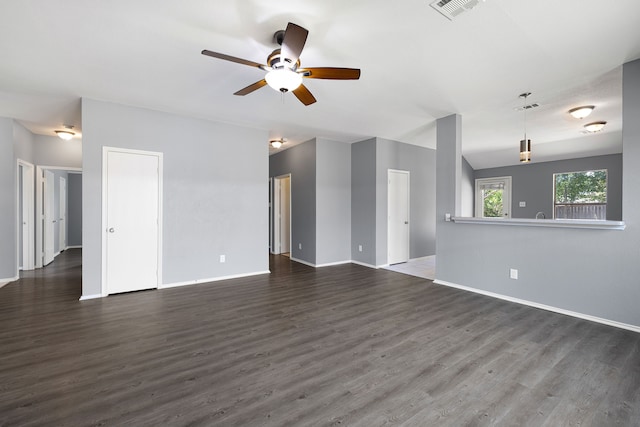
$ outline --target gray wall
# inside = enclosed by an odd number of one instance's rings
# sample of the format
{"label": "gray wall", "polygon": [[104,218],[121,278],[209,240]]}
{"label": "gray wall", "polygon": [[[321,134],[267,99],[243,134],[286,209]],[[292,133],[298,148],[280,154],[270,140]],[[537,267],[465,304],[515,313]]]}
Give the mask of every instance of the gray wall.
{"label": "gray wall", "polygon": [[462,159],[461,184],[461,207],[460,214],[464,217],[470,217],[474,216],[475,188],[475,183],[474,170],[464,157]]}
{"label": "gray wall", "polygon": [[[636,195],[640,182],[640,168],[636,167],[640,159],[640,60],[623,65],[623,217],[627,225],[624,231],[467,224],[446,223],[439,215],[452,209],[454,191],[449,172],[444,169],[454,167],[459,151],[451,149],[451,142],[457,133],[450,125],[451,117],[438,120],[438,159],[437,280],[451,283],[554,307],[629,325],[640,327],[640,309],[638,311],[640,266],[640,199]],[[519,280],[509,279],[509,268],[519,269]]]}
{"label": "gray wall", "polygon": [[[389,169],[410,171],[410,259],[435,254],[435,150],[379,138],[375,138],[352,144],[351,174],[352,180],[352,259],[369,265],[378,266],[387,264],[387,182]],[[359,245],[363,245],[363,251],[359,252]]]}
{"label": "gray wall", "polygon": [[14,155],[14,131],[13,120],[6,118],[0,118],[0,192],[3,196],[0,199],[0,281],[4,279],[14,279],[17,275],[17,252],[15,247],[17,238],[16,195],[17,190],[16,185],[16,171],[17,167]]}
{"label": "gray wall", "polygon": [[[376,266],[376,187],[377,183],[376,166],[376,138],[352,144],[351,149],[351,232],[351,252],[352,260],[372,266]],[[358,245],[362,245],[362,252],[359,251]]]}
{"label": "gray wall", "polygon": [[68,192],[68,213],[67,217],[68,221],[68,238],[67,242],[68,246],[82,246],[82,175],[75,173],[69,173],[67,182]]}
{"label": "gray wall", "polygon": [[34,160],[37,166],[51,166],[69,168],[82,168],[82,140],[76,138],[66,141],[56,136],[34,135]]}
{"label": "gray wall", "polygon": [[320,265],[329,263],[344,262],[351,260],[351,146],[348,144],[317,138],[316,145],[316,234],[317,238],[316,259],[316,264]]}
{"label": "gray wall", "polygon": [[[275,177],[291,173],[291,257],[316,265],[316,139],[306,142],[269,156],[269,177]],[[303,249],[298,249],[301,243]]]}
{"label": "gray wall", "polygon": [[[168,284],[268,271],[268,254],[265,241],[268,234],[266,181],[268,170],[268,132],[103,102],[84,98],[82,102],[83,136],[82,162],[83,166],[82,200],[83,208],[83,296],[101,295],[102,203],[102,151],[105,146],[164,152],[163,195],[163,283]],[[226,254],[226,263],[217,262],[221,254]]]}
{"label": "gray wall", "polygon": [[392,169],[410,171],[410,258],[417,258],[435,254],[435,150],[384,139],[377,137],[376,146],[376,180],[377,184],[376,195],[377,199],[376,204],[377,218],[376,233],[377,237],[376,252],[376,265],[382,265],[387,264],[388,230],[388,170]]}
{"label": "gray wall", "polygon": [[[602,169],[608,169],[607,208],[607,220],[622,220],[622,154],[608,155],[573,159],[485,169],[475,171],[475,179],[502,176],[512,176],[512,195],[511,212],[513,218],[535,218],[537,212],[544,212],[547,218],[553,218],[553,174],[558,173]],[[519,207],[519,201],[526,201],[526,208]]]}

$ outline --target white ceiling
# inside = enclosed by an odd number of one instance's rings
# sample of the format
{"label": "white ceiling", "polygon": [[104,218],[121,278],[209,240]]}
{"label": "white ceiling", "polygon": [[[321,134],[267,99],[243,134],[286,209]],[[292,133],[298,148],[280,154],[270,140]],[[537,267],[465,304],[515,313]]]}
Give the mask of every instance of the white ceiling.
{"label": "white ceiling", "polygon": [[[374,136],[435,148],[435,119],[457,112],[463,116],[463,153],[474,169],[518,163],[518,144],[523,132],[524,113],[514,110],[523,103],[518,94],[531,91],[530,101],[542,106],[527,113],[528,136],[533,140],[533,161],[621,152],[621,64],[640,57],[640,0],[488,0],[450,21],[429,6],[430,1],[348,0],[299,1],[229,0],[107,0],[3,0],[0,5],[0,116],[16,118],[34,133],[51,135],[64,124],[73,124],[81,133],[80,102],[81,96],[269,130],[270,137],[286,137],[288,147],[317,136],[350,143]],[[305,108],[291,93],[284,96],[268,87],[241,98],[232,93],[264,77],[261,70],[200,55],[203,48],[263,63],[275,46],[272,41],[274,31],[285,28],[289,20],[310,30],[301,58],[302,66],[330,66],[362,68],[360,81],[304,80],[319,102]],[[598,107],[586,121],[573,120],[565,111],[583,103]],[[580,133],[587,120],[607,120],[605,131],[590,136]]]}

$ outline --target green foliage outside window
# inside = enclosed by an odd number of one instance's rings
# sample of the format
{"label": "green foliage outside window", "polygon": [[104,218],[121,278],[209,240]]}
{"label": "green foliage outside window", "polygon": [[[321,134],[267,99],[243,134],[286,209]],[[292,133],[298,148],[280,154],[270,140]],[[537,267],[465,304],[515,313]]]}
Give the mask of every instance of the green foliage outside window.
{"label": "green foliage outside window", "polygon": [[575,204],[598,203],[606,203],[607,177],[607,170],[564,173],[555,174],[555,204]]}
{"label": "green foliage outside window", "polygon": [[485,189],[483,192],[483,217],[503,217],[503,199],[502,201],[503,189]]}

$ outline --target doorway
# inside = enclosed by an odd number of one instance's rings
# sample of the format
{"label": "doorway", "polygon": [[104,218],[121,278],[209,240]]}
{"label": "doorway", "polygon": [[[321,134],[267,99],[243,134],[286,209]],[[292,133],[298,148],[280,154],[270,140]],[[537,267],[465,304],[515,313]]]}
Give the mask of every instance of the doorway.
{"label": "doorway", "polygon": [[102,286],[103,295],[155,288],[161,283],[162,227],[162,153],[103,147],[103,187],[102,191],[103,215]]}
{"label": "doorway", "polygon": [[19,232],[18,239],[18,270],[32,270],[35,268],[34,229],[34,221],[35,217],[34,212],[34,165],[30,163],[18,159],[18,181],[17,179],[18,187],[18,228]]}
{"label": "doorway", "polygon": [[55,212],[55,175],[49,170],[44,170],[43,195],[43,209],[44,209],[42,218],[44,231],[43,238],[44,255],[43,256],[43,265],[45,266],[51,263],[55,256],[55,229],[57,220]]}
{"label": "doorway", "polygon": [[410,175],[409,171],[396,170],[388,169],[388,257],[387,261],[388,265],[407,262],[409,258],[410,231],[409,224],[410,200],[409,195],[409,183]]}
{"label": "doorway", "polygon": [[66,229],[67,219],[67,182],[65,177],[59,177],[59,208],[58,229],[59,241],[57,253],[64,251],[67,247],[67,233]]}
{"label": "doorway", "polygon": [[475,198],[476,202],[475,211],[475,216],[481,218],[511,218],[511,200],[512,176],[505,176],[501,177],[475,179]]}
{"label": "doorway", "polygon": [[276,177],[274,181],[273,216],[273,245],[272,252],[275,254],[289,254],[291,249],[291,174]]}

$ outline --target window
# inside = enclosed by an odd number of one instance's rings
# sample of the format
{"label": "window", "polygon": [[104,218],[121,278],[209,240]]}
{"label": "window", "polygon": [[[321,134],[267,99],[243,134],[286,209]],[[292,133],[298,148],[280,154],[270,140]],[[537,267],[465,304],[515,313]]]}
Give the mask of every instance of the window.
{"label": "window", "polygon": [[607,170],[591,170],[578,172],[558,173],[554,174],[554,219],[581,219],[606,220],[607,192]]}
{"label": "window", "polygon": [[476,179],[476,186],[475,197],[476,203],[475,216],[483,218],[510,218],[511,196],[511,176],[501,177]]}

